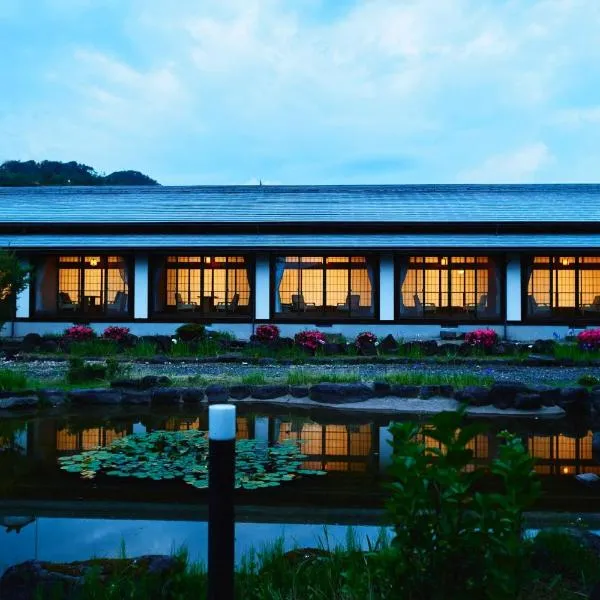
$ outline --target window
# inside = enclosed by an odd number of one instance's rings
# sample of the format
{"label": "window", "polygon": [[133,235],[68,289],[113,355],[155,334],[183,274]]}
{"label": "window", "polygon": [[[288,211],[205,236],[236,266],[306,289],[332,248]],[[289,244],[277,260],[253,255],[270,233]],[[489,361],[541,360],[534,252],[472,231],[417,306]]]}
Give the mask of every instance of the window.
{"label": "window", "polygon": [[80,255],[48,256],[38,260],[35,266],[35,299],[36,313],[64,316],[126,316],[129,312],[129,270],[127,261],[123,256],[90,255]]}
{"label": "window", "polygon": [[600,257],[555,256],[547,257],[534,257],[529,260],[527,272],[527,317],[536,319],[577,318],[600,319]]}
{"label": "window", "polygon": [[500,288],[497,265],[492,258],[484,256],[412,256],[403,258],[400,273],[400,313],[403,318],[428,319],[485,320],[500,318]]}
{"label": "window", "polygon": [[282,318],[305,318],[309,320],[328,317],[337,319],[352,318],[370,318],[374,316],[374,291],[375,287],[373,266],[366,257],[346,256],[280,256],[275,260],[275,313]]}
{"label": "window", "polygon": [[205,317],[226,317],[250,314],[251,291],[247,260],[242,256],[182,256],[174,255],[157,259],[154,270],[154,312],[160,314],[176,314],[178,319]]}

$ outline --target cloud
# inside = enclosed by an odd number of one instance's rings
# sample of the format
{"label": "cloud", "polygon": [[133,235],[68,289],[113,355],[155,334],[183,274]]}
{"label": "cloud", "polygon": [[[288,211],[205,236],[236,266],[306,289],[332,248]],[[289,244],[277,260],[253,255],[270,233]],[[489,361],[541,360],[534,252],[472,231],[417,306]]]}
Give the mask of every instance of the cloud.
{"label": "cloud", "polygon": [[470,183],[522,183],[535,181],[539,171],[553,160],[552,156],[547,146],[541,142],[537,142],[522,147],[508,153],[495,155],[488,158],[480,165],[472,169],[461,172],[457,178],[459,182]]}

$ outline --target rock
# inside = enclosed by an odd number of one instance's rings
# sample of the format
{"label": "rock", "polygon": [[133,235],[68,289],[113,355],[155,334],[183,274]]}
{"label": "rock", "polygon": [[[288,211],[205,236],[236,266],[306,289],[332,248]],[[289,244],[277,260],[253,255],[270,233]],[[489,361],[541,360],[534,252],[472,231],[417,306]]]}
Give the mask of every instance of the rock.
{"label": "rock", "polygon": [[186,404],[190,404],[203,402],[205,395],[204,388],[198,387],[191,387],[187,388],[182,388],[181,393],[181,400]]}
{"label": "rock", "polygon": [[137,379],[119,379],[111,381],[110,386],[112,388],[134,390],[142,388],[153,387],[150,385],[147,386],[142,384],[141,380]]}
{"label": "rock", "polygon": [[224,386],[219,384],[211,384],[206,387],[205,393],[209,404],[223,403],[227,403],[229,399],[230,394],[228,389]]}
{"label": "rock", "polygon": [[166,387],[162,388],[154,388],[152,391],[152,396],[151,403],[154,405],[171,405],[183,402],[182,396],[183,396],[184,389],[176,387]]}
{"label": "rock", "polygon": [[452,328],[447,329],[441,329],[440,334],[440,340],[455,340],[460,339],[461,334],[458,329]]}
{"label": "rock", "polygon": [[183,562],[174,557],[161,555],[147,555],[130,559],[108,559],[104,558],[68,563],[53,563],[34,560],[27,561],[8,568],[0,579],[0,598],[7,600],[26,600],[59,598],[69,600],[79,597],[87,574],[93,569],[96,573],[100,584],[110,578],[118,577],[119,573],[126,573],[134,580],[139,577],[152,578],[152,589],[164,589],[172,579],[183,572],[184,566]]}
{"label": "rock", "polygon": [[122,392],[117,390],[109,389],[82,389],[78,390],[73,390],[68,393],[68,398],[73,404],[80,405],[101,405],[105,404],[110,405],[120,404],[122,399]]}
{"label": "rock", "polygon": [[591,413],[591,406],[590,393],[585,387],[577,386],[562,388],[560,397],[559,404],[567,413],[569,415],[575,415],[579,416],[588,415]]}
{"label": "rock", "polygon": [[336,355],[341,354],[345,352],[345,344],[329,342],[322,346],[323,353],[328,356]]}
{"label": "rock", "polygon": [[391,385],[386,382],[378,381],[373,382],[373,391],[375,397],[385,397],[391,395]]}
{"label": "rock", "polygon": [[258,385],[253,387],[251,396],[256,399],[264,400],[271,399],[280,398],[288,395],[289,391],[289,387],[286,385],[282,385],[271,384],[267,385]]}
{"label": "rock", "polygon": [[37,333],[29,333],[24,336],[21,346],[22,351],[27,352],[31,352],[37,349],[40,345],[42,341],[42,336]]}
{"label": "rock", "polygon": [[600,476],[595,473],[586,472],[586,473],[579,474],[575,475],[575,479],[579,482],[591,487],[597,487],[600,482]]}
{"label": "rock", "polygon": [[354,402],[362,402],[373,396],[372,390],[366,384],[352,383],[345,384],[325,383],[319,383],[310,387],[310,398],[314,401],[324,403],[336,404]]}
{"label": "rock", "polygon": [[52,389],[44,389],[39,391],[39,397],[41,402],[46,405],[55,407],[60,406],[64,404],[68,401],[68,396],[66,390]]}
{"label": "rock", "polygon": [[377,356],[378,352],[377,353],[377,348],[374,343],[364,342],[358,345],[358,351],[359,355],[364,356]]}
{"label": "rock", "polygon": [[170,352],[173,344],[171,336],[161,335],[154,335],[153,338],[155,344],[160,352],[167,354]]}
{"label": "rock", "polygon": [[39,351],[47,353],[56,353],[59,351],[60,347],[57,341],[48,339],[40,341],[39,347]]}
{"label": "rock", "polygon": [[420,387],[419,397],[424,399],[428,399],[432,397],[440,395],[440,385],[425,385]]}
{"label": "rock", "polygon": [[444,384],[439,386],[439,395],[443,397],[449,398],[453,398],[454,396],[454,389],[452,385]]}
{"label": "rock", "polygon": [[512,407],[514,405],[515,399],[518,393],[528,393],[528,387],[524,384],[520,382],[497,382],[492,385],[489,391],[489,400],[496,408],[505,409]]}
{"label": "rock", "polygon": [[521,392],[516,395],[514,402],[514,408],[518,410],[536,410],[542,408],[542,400],[540,394],[532,393]]}
{"label": "rock", "polygon": [[530,351],[534,354],[549,355],[553,355],[556,344],[555,340],[547,339],[548,340],[539,339],[534,342]]}
{"label": "rock", "polygon": [[276,359],[272,358],[265,357],[257,359],[257,364],[261,366],[271,366],[277,364],[277,363]]}
{"label": "rock", "polygon": [[225,363],[234,363],[242,361],[243,357],[241,353],[228,352],[228,353],[220,355],[216,357],[211,357],[210,360],[214,362]]}
{"label": "rock", "polygon": [[238,400],[246,398],[251,396],[252,392],[252,388],[250,385],[241,384],[235,385],[230,386],[229,390],[229,394],[231,398]]}
{"label": "rock", "polygon": [[554,406],[558,404],[560,400],[561,392],[560,388],[558,388],[543,384],[537,384],[539,385],[528,386],[529,392],[539,394],[541,398],[542,406]]}
{"label": "rock", "polygon": [[379,345],[379,350],[383,353],[392,353],[397,351],[399,347],[398,343],[391,333],[387,335],[381,341]]}
{"label": "rock", "polygon": [[291,385],[290,388],[290,396],[297,398],[304,398],[309,397],[310,390],[309,386],[303,385]]}
{"label": "rock", "polygon": [[491,403],[489,395],[489,391],[487,388],[480,386],[467,386],[455,392],[454,397],[459,403],[466,403],[471,406],[483,406],[488,405]]}
{"label": "rock", "polygon": [[125,389],[121,391],[122,395],[122,403],[129,405],[145,405],[150,404],[152,399],[152,393],[148,390],[139,390]]}
{"label": "rock", "polygon": [[392,396],[403,398],[416,398],[419,396],[420,390],[419,386],[412,385],[396,384],[392,384],[390,390]]}
{"label": "rock", "polygon": [[157,355],[153,357],[148,359],[148,363],[151,364],[165,364],[171,361],[169,359],[167,356],[163,355]]}
{"label": "rock", "polygon": [[37,406],[39,402],[38,396],[32,393],[28,395],[18,395],[8,392],[9,395],[0,397],[0,409],[13,409],[28,408]]}
{"label": "rock", "polygon": [[147,389],[155,387],[166,387],[171,385],[173,383],[169,377],[165,376],[146,375],[140,380],[139,385],[142,389]]}

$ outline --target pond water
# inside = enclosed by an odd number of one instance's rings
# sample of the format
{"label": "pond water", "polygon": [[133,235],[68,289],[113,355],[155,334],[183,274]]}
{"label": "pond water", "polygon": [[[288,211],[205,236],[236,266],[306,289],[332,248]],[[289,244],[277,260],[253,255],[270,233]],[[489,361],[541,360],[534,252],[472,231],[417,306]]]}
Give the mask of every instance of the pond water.
{"label": "pond water", "polygon": [[[74,560],[88,558],[92,555],[117,556],[123,541],[129,555],[166,552],[185,545],[194,559],[204,559],[206,540],[206,493],[180,481],[135,480],[103,476],[90,480],[60,470],[57,458],[102,446],[128,435],[159,430],[207,429],[207,413],[199,408],[165,412],[103,409],[83,414],[58,412],[42,418],[0,420],[0,568],[35,556],[47,560]],[[237,422],[238,439],[256,439],[271,443],[286,440],[303,440],[304,468],[326,470],[326,476],[306,476],[266,490],[240,490],[237,495],[237,549],[238,557],[252,545],[261,545],[284,534],[288,545],[315,546],[325,523],[332,542],[342,541],[348,524],[356,525],[363,539],[377,537],[384,497],[382,486],[391,457],[387,419],[373,417],[317,413],[309,411],[285,412],[269,409],[259,412],[246,412],[240,407]],[[473,440],[474,465],[485,465],[497,454],[497,432],[507,428],[521,436],[530,453],[537,458],[536,469],[541,477],[544,493],[535,509],[581,513],[599,511],[600,489],[581,484],[573,477],[580,472],[600,473],[600,464],[592,451],[592,430],[561,422],[489,421],[487,431]],[[425,436],[427,444],[436,443]]]}

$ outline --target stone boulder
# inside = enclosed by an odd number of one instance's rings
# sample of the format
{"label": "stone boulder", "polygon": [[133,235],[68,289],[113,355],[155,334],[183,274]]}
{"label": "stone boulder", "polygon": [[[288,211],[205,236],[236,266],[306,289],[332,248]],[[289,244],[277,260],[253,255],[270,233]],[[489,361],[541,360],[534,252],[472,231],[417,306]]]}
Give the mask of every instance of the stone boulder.
{"label": "stone boulder", "polygon": [[14,392],[5,392],[0,395],[0,409],[16,409],[29,408],[37,406],[39,402],[38,396],[34,392],[21,393],[21,394]]}
{"label": "stone boulder", "polygon": [[305,385],[291,385],[290,388],[290,396],[297,398],[304,398],[309,397],[310,390],[309,386]]}
{"label": "stone boulder", "polygon": [[21,344],[21,350],[25,352],[32,352],[38,349],[42,341],[42,336],[37,333],[29,333],[25,335]]}
{"label": "stone boulder", "polygon": [[529,392],[539,394],[541,398],[542,405],[548,407],[557,405],[559,403],[561,396],[561,389],[544,384],[539,384],[537,385],[529,386]]}
{"label": "stone boulder", "polygon": [[268,385],[258,385],[253,387],[251,397],[255,399],[266,400],[280,398],[288,395],[289,391],[289,386],[285,385],[270,384]]}
{"label": "stone boulder", "polygon": [[170,386],[172,382],[169,377],[165,376],[147,375],[141,378],[139,385],[141,389],[147,389],[155,387],[163,387]]}
{"label": "stone boulder", "polygon": [[383,338],[379,344],[379,348],[382,353],[392,353],[398,351],[399,345],[397,341],[392,334],[389,334]]}
{"label": "stone boulder", "polygon": [[230,394],[228,388],[220,384],[211,384],[206,387],[205,392],[207,400],[209,404],[226,403],[228,402]]}
{"label": "stone boulder", "polygon": [[420,387],[419,397],[423,399],[428,399],[440,395],[440,385],[424,385]]}
{"label": "stone boulder", "polygon": [[537,339],[533,344],[531,350],[532,354],[553,355],[555,346],[556,346],[556,341],[551,339]]}
{"label": "stone boulder", "polygon": [[100,388],[102,389],[87,389],[73,390],[68,393],[69,401],[75,405],[113,405],[120,404],[122,400],[122,392],[118,390]]}
{"label": "stone boulder", "polygon": [[181,393],[181,399],[183,403],[188,404],[200,403],[204,400],[205,394],[204,388],[198,387],[188,387],[186,388],[182,388]]}
{"label": "stone boulder", "polygon": [[390,385],[390,391],[392,396],[403,398],[418,398],[420,391],[420,387],[415,385],[395,384]]}
{"label": "stone boulder", "polygon": [[373,384],[373,392],[375,397],[385,397],[391,395],[391,387],[389,383],[380,381],[375,381]]}
{"label": "stone boulder", "polygon": [[572,387],[566,387],[561,390],[559,404],[567,413],[567,415],[574,416],[588,416],[591,412],[591,398],[590,393],[587,388],[580,386],[574,386]]}
{"label": "stone boulder", "polygon": [[39,397],[41,402],[46,405],[55,407],[60,406],[64,404],[68,401],[68,395],[65,390],[53,389],[44,389],[39,391]]}
{"label": "stone boulder", "polygon": [[129,405],[146,405],[150,404],[152,399],[152,395],[151,391],[147,390],[141,390],[123,389],[121,393],[122,393],[122,404]]}
{"label": "stone boulder", "polygon": [[540,394],[534,393],[521,392],[516,395],[514,402],[514,408],[518,410],[537,410],[543,407],[542,400]]}
{"label": "stone boulder", "polygon": [[373,396],[373,392],[370,387],[364,384],[356,383],[339,384],[333,383],[319,383],[310,387],[310,397],[313,401],[322,403],[337,404],[357,402],[361,402],[366,400]]}
{"label": "stone boulder", "polygon": [[497,382],[492,385],[489,391],[489,399],[491,404],[502,410],[513,407],[517,393],[528,393],[528,387],[524,384],[520,382]]}
{"label": "stone boulder", "polygon": [[250,385],[242,384],[232,385],[229,389],[229,393],[230,397],[234,399],[239,400],[250,397],[252,394],[252,388]]}
{"label": "stone boulder", "polygon": [[168,405],[179,404],[183,402],[182,397],[185,391],[185,388],[173,387],[165,387],[163,388],[156,388],[152,390],[152,396],[151,403],[154,405]]}
{"label": "stone boulder", "polygon": [[439,386],[439,394],[441,397],[452,398],[454,397],[454,389],[452,385],[447,384],[443,384]]}
{"label": "stone boulder", "polygon": [[489,391],[487,388],[480,386],[467,386],[455,392],[454,397],[458,402],[467,404],[471,406],[483,406],[488,405],[491,403],[489,395]]}
{"label": "stone boulder", "polygon": [[59,352],[60,348],[59,344],[56,340],[48,339],[43,339],[39,345],[39,351],[47,353],[55,353]]}

